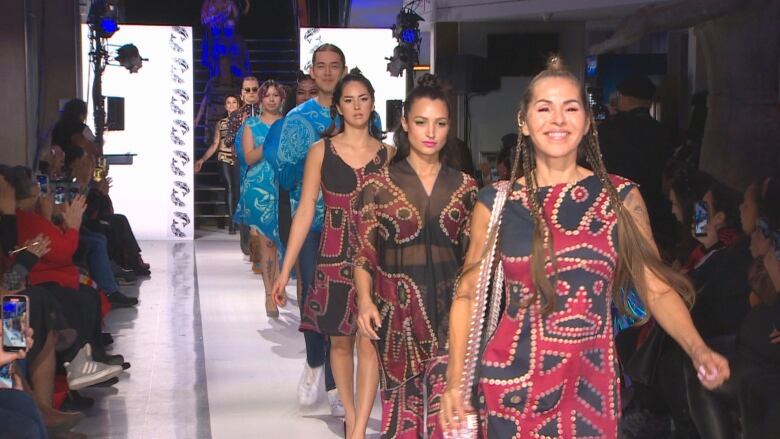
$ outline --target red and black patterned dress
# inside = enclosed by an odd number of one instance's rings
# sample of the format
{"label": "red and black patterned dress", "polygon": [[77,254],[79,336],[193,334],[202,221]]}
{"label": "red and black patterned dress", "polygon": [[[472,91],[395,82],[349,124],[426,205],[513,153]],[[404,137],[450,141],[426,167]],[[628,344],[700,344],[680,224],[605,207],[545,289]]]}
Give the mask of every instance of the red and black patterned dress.
{"label": "red and black patterned dress", "polygon": [[325,208],[324,213],[324,222],[320,239],[319,251],[313,283],[306,297],[303,309],[300,331],[309,330],[326,335],[342,336],[355,334],[356,293],[353,282],[353,265],[359,244],[355,228],[356,211],[355,206],[360,189],[367,177],[385,168],[388,160],[388,149],[383,143],[375,157],[360,169],[354,169],[341,159],[329,139],[324,139],[325,148],[321,171],[321,190]]}
{"label": "red and black patterned dress", "polygon": [[[439,400],[445,384],[448,320],[457,274],[461,267],[468,243],[469,221],[476,198],[477,187],[474,179],[458,170],[443,165],[429,196],[409,163],[405,160],[392,164],[386,171],[367,180],[362,191],[358,229],[361,245],[356,265],[373,274],[373,298],[382,319],[376,344],[380,360],[383,410],[382,423],[382,438],[422,438],[424,422],[428,423],[428,434],[440,433],[437,420]],[[422,420],[427,393],[428,419]]]}
{"label": "red and black patterned dress", "polygon": [[[552,313],[543,316],[538,302],[528,308],[520,306],[521,301],[530,295],[531,276],[530,261],[533,221],[523,189],[516,183],[506,203],[500,234],[500,254],[505,272],[505,307],[495,333],[488,342],[481,360],[479,375],[479,403],[485,438],[616,438],[619,415],[619,381],[613,340],[610,292],[617,260],[616,245],[617,234],[616,215],[610,208],[608,194],[597,176],[590,176],[577,183],[540,188],[544,215],[552,234],[557,263],[557,299]],[[623,200],[634,185],[621,177],[611,177]],[[493,186],[480,191],[479,200],[490,209],[497,191]]]}

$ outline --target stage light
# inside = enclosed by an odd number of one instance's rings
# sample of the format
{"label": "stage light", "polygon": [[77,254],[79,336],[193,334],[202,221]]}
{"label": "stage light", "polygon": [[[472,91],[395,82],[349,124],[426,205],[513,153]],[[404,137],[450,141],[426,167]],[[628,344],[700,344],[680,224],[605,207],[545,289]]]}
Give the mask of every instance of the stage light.
{"label": "stage light", "polygon": [[87,22],[92,30],[96,33],[99,38],[111,38],[115,32],[119,29],[117,19],[117,10],[110,0],[93,0],[89,9]]}
{"label": "stage light", "polygon": [[417,42],[419,35],[419,31],[418,31],[414,29],[405,29],[402,34],[402,41],[408,44],[413,44]]}
{"label": "stage light", "polygon": [[422,17],[409,8],[403,8],[396,18],[396,22],[392,27],[394,36],[399,43],[414,44],[418,43],[419,39],[419,22],[424,21]]}
{"label": "stage light", "polygon": [[396,22],[392,27],[394,37],[398,42],[398,46],[394,48],[393,55],[388,58],[387,70],[393,76],[401,76],[405,70],[412,69],[418,60],[419,48],[421,42],[420,37],[419,22],[424,19],[408,7],[404,7],[399,13],[396,18]]}
{"label": "stage light", "polygon": [[100,26],[104,34],[113,35],[118,29],[118,24],[115,19],[106,17],[101,20]]}
{"label": "stage light", "polygon": [[120,65],[124,67],[132,73],[137,73],[142,66],[144,60],[148,60],[141,57],[138,48],[132,44],[127,44],[120,47],[117,51],[117,55],[115,59]]}
{"label": "stage light", "polygon": [[401,76],[406,68],[417,62],[412,59],[416,54],[410,48],[400,45],[395,47],[393,52],[393,56],[386,58],[389,61],[387,65],[387,70],[392,76],[397,77]]}

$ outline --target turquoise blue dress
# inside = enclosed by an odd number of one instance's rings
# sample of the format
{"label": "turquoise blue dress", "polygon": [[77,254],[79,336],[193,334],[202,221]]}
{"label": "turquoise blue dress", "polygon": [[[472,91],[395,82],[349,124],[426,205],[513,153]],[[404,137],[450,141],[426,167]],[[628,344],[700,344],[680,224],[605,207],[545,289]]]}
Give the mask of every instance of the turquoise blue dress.
{"label": "turquoise blue dress", "polygon": [[[235,148],[240,167],[241,185],[239,200],[234,220],[237,224],[244,224],[254,229],[275,243],[279,250],[282,246],[279,234],[278,217],[278,184],[273,166],[264,158],[251,166],[247,165],[241,143],[242,135],[236,135]],[[254,139],[254,148],[263,147],[270,127],[257,116],[247,118],[238,132],[243,134],[244,127],[251,129]]]}

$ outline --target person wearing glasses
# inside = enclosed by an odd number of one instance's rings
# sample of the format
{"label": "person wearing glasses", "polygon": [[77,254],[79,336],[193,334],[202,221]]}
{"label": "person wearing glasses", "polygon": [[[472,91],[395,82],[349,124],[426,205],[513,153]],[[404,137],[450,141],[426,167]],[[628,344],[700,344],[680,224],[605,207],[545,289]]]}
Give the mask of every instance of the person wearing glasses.
{"label": "person wearing glasses", "polygon": [[[243,104],[239,109],[228,116],[227,126],[225,132],[224,143],[232,149],[234,158],[236,149],[241,147],[241,137],[238,138],[239,145],[235,145],[237,134],[242,131],[244,122],[251,117],[258,116],[261,114],[260,97],[259,91],[260,87],[258,79],[253,76],[248,76],[243,79],[241,93],[241,100]],[[230,170],[230,174],[232,189],[227,193],[228,207],[228,211],[231,217],[229,231],[230,235],[236,233],[235,225],[232,221],[235,216],[235,211],[238,201],[240,189],[240,181],[241,177],[239,168],[234,164]],[[249,254],[248,247],[249,235],[247,227],[241,227],[241,235],[242,249],[245,254]]]}

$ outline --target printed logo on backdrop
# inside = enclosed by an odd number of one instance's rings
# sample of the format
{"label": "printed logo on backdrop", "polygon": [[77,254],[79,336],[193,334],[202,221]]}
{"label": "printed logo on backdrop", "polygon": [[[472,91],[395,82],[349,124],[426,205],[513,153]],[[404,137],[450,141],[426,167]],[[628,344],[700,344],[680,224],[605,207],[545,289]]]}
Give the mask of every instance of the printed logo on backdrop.
{"label": "printed logo on backdrop", "polygon": [[312,62],[311,62],[314,51],[321,45],[324,43],[322,35],[319,28],[311,28],[306,31],[304,35],[304,39],[309,46],[308,53],[307,61],[302,70],[308,73],[312,66]]}
{"label": "printed logo on backdrop", "polygon": [[170,102],[170,132],[168,141],[170,153],[170,168],[171,174],[169,219],[170,229],[167,236],[177,238],[189,238],[193,237],[190,214],[193,210],[194,196],[190,186],[192,179],[191,155],[193,150],[193,137],[188,120],[192,119],[191,111],[192,106],[190,93],[186,89],[192,90],[192,75],[190,71],[190,61],[183,57],[184,48],[191,44],[189,31],[182,27],[172,27],[169,39],[169,46],[171,51],[170,82],[171,89]]}

